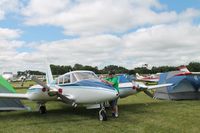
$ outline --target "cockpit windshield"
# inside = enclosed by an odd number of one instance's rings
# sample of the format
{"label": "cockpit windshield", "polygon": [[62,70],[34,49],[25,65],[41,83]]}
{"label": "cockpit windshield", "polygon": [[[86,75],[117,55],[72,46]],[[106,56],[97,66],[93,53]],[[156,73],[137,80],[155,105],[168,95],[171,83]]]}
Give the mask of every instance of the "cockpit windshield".
{"label": "cockpit windshield", "polygon": [[97,75],[92,72],[75,72],[74,74],[77,80],[77,81],[87,79],[98,79]]}
{"label": "cockpit windshield", "polygon": [[62,85],[63,84],[73,83],[81,80],[90,79],[98,79],[98,77],[95,73],[88,71],[77,71],[69,73],[59,76],[56,80],[56,84]]}

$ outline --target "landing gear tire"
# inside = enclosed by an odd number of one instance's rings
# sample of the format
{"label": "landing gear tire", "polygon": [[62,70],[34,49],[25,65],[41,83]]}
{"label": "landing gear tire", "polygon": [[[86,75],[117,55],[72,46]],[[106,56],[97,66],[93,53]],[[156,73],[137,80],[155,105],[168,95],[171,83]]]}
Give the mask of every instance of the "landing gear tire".
{"label": "landing gear tire", "polygon": [[107,121],[107,115],[105,110],[100,110],[99,113],[99,120],[102,121]]}
{"label": "landing gear tire", "polygon": [[48,111],[46,111],[46,106],[40,106],[39,109],[40,114],[44,114]]}

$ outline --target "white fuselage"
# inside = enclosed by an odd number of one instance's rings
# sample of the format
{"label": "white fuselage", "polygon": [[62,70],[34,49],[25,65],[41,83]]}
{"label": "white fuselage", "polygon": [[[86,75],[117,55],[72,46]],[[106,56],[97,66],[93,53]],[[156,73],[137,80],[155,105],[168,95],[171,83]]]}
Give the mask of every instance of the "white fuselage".
{"label": "white fuselage", "polygon": [[[60,86],[56,86],[62,89],[62,95],[73,101],[77,104],[87,104],[100,103],[114,99],[118,97],[118,95],[117,91],[108,89],[106,88],[95,87],[83,86],[66,86],[68,87]],[[43,87],[39,85],[35,85],[28,89],[27,95],[28,99],[32,100],[33,101],[43,102],[48,101],[56,100],[59,98],[56,96],[49,96],[48,91],[42,91]]]}
{"label": "white fuselage", "polygon": [[120,98],[124,98],[130,95],[136,94],[137,92],[137,91],[133,86],[135,85],[131,82],[126,82],[128,83],[121,83],[119,84],[119,88]]}
{"label": "white fuselage", "polygon": [[109,101],[118,97],[118,94],[116,90],[113,90],[105,88],[97,87],[81,86],[68,86],[63,88],[63,92],[62,94],[67,97],[71,98],[75,103],[80,104],[88,104],[93,103],[91,104],[101,103],[107,101]]}

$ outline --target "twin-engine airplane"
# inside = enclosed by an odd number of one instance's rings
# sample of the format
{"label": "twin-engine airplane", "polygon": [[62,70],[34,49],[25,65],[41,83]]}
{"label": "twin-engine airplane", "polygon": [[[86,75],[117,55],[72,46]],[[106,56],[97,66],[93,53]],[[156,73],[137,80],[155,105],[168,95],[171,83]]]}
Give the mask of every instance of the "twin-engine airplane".
{"label": "twin-engine airplane", "polygon": [[39,111],[41,114],[46,113],[46,108],[45,103],[49,101],[57,100],[61,101],[65,103],[71,103],[73,107],[75,107],[80,104],[84,105],[88,108],[100,108],[99,115],[99,120],[103,121],[108,119],[107,118],[105,107],[105,104],[109,101],[118,97],[123,98],[135,94],[141,90],[148,93],[147,89],[152,89],[169,86],[172,84],[166,84],[153,86],[149,87],[144,85],[133,84],[132,82],[120,83],[119,85],[120,91],[119,93],[111,86],[102,82],[94,72],[88,71],[73,71],[60,76],[54,81],[51,71],[49,66],[46,76],[47,85],[32,75],[32,80],[36,82],[39,85],[35,85],[29,88],[25,94],[14,93],[0,93],[0,98],[25,99],[29,100],[34,101],[39,105]]}
{"label": "twin-engine airplane", "polygon": [[128,77],[127,79],[127,75],[120,75],[119,77],[118,75],[119,81],[119,95],[120,93],[119,97],[122,98],[124,98],[131,95],[136,94],[140,92],[144,92],[147,95],[153,98],[153,94],[149,91],[151,90],[158,89],[163,89],[169,86],[173,86],[172,85],[171,83],[164,84],[160,84],[156,85],[147,86],[143,83],[142,82],[130,81]]}
{"label": "twin-engine airplane", "polygon": [[73,107],[75,107],[80,104],[87,105],[85,106],[89,108],[93,105],[99,104],[100,109],[99,114],[99,119],[102,120],[106,120],[107,118],[105,109],[104,104],[107,101],[109,101],[118,97],[118,92],[111,86],[100,81],[95,73],[94,73],[90,71],[76,71],[70,72],[60,76],[55,80],[53,80],[52,74],[50,68],[46,74],[47,84],[44,83],[35,77],[33,75],[32,80],[34,81],[38,84],[31,87],[26,91],[28,92],[24,94],[14,93],[0,93],[0,98],[6,99],[10,98],[11,99],[25,99],[29,100],[34,101],[39,105],[39,112],[42,114],[46,113],[46,108],[45,103],[49,101],[59,100],[65,103],[71,103]]}

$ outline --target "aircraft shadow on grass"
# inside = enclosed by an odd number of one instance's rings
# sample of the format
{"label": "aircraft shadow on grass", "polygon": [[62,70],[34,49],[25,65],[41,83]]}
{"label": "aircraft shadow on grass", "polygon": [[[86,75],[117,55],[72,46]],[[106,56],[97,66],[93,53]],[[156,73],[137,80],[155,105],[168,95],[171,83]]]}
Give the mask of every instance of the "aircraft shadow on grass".
{"label": "aircraft shadow on grass", "polygon": [[[62,105],[58,108],[49,110],[47,114],[43,115],[38,114],[37,111],[24,112],[16,112],[8,114],[5,114],[1,115],[0,113],[1,121],[2,121],[22,119],[34,119],[34,121],[29,123],[26,123],[32,125],[32,124],[36,125],[39,124],[58,123],[62,123],[68,121],[73,122],[77,122],[94,119],[95,120],[97,119],[96,115],[98,112],[98,110],[88,110],[83,107],[76,108],[74,109],[69,107],[65,105]],[[152,112],[152,108],[155,108],[159,106],[160,108],[165,107],[172,103],[170,102],[152,102],[148,103],[141,103],[127,104],[123,104],[119,105],[119,108],[121,116],[125,118],[129,117],[130,114],[134,115],[135,114],[142,114],[140,115],[151,113],[151,115],[152,115],[157,112]],[[109,114],[111,114],[111,110],[107,109]],[[33,122],[37,120],[38,118],[38,122]],[[111,116],[112,115],[108,116],[111,117]]]}

